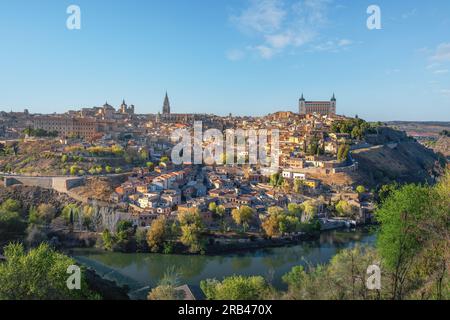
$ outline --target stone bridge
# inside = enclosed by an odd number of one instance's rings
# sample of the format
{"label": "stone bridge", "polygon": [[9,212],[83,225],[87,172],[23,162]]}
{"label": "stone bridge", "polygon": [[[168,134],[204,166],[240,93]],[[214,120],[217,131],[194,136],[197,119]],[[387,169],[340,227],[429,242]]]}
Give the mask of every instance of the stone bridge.
{"label": "stone bridge", "polygon": [[14,185],[34,186],[49,189],[53,189],[61,193],[66,193],[71,189],[85,184],[85,177],[40,177],[13,175],[4,175],[3,178],[4,186],[7,187]]}

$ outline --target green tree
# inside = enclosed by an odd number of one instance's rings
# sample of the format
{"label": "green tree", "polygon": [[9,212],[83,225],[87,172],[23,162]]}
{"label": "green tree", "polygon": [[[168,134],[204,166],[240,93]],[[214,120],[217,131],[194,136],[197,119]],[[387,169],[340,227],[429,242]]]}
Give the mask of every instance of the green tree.
{"label": "green tree", "polygon": [[17,212],[6,211],[0,208],[0,240],[14,240],[22,236],[26,228],[26,224],[25,224],[20,216]]}
{"label": "green tree", "polygon": [[69,172],[70,170],[70,175],[77,175],[79,169],[78,166],[74,165],[72,167],[71,165]]}
{"label": "green tree", "polygon": [[160,162],[165,163],[167,164],[170,160],[169,159],[167,156],[163,156],[162,158],[161,156]]}
{"label": "green tree", "polygon": [[165,273],[163,278],[159,282],[157,287],[153,288],[150,292],[148,296],[148,300],[167,300],[171,301],[180,300],[185,300],[185,295],[184,291],[175,289],[179,286],[179,279],[180,275],[176,271],[174,267],[170,267]]}
{"label": "green tree", "polygon": [[392,274],[392,299],[403,299],[407,277],[414,259],[423,247],[426,236],[423,232],[420,227],[419,221],[426,221],[425,217],[430,214],[429,208],[433,205],[430,201],[430,190],[426,187],[411,185],[407,185],[393,192],[391,196],[386,199],[381,208],[376,211],[376,215],[377,221],[382,225],[377,239],[377,247],[386,267]]}
{"label": "green tree", "polygon": [[289,203],[288,206],[288,212],[289,214],[297,217],[301,217],[302,213],[302,206],[298,204],[294,203]]}
{"label": "green tree", "polygon": [[32,224],[38,225],[45,224],[50,224],[51,221],[55,218],[57,213],[55,207],[49,204],[41,204],[37,208],[31,207],[29,211],[29,223]]}
{"label": "green tree", "polygon": [[393,182],[393,183],[385,185],[382,186],[378,192],[379,203],[383,203],[394,191],[400,188],[400,186],[397,182]]}
{"label": "green tree", "polygon": [[216,213],[217,205],[215,202],[211,202],[211,204],[210,202],[208,208],[210,212]]}
{"label": "green tree", "polygon": [[104,249],[109,251],[113,250],[113,247],[116,241],[114,235],[107,229],[106,229],[101,233],[103,246]]}
{"label": "green tree", "polygon": [[203,222],[200,215],[200,211],[196,208],[192,208],[192,209],[182,212],[178,215],[178,219],[181,226],[181,237],[180,239],[183,244],[189,248],[189,252],[194,253],[202,252],[204,248],[204,244],[202,234],[204,227]]}
{"label": "green tree", "polygon": [[0,209],[5,211],[14,212],[19,212],[21,208],[21,206],[19,202],[15,200],[11,199],[7,199],[0,205]]}
{"label": "green tree", "polygon": [[347,201],[343,200],[340,200],[336,205],[336,210],[338,214],[342,217],[347,217],[351,215],[353,210],[351,205]]}
{"label": "green tree", "polygon": [[68,276],[67,271],[69,266],[76,265],[76,262],[72,259],[51,249],[48,245],[43,244],[27,253],[21,244],[11,244],[5,247],[4,254],[6,258],[6,262],[0,264],[0,300],[71,300],[98,299],[101,297],[90,290],[83,272],[81,274],[81,290],[69,290],[66,283]]}
{"label": "green tree", "polygon": [[208,300],[262,300],[271,292],[271,288],[263,277],[259,276],[246,277],[242,276],[232,276],[226,278],[221,282],[214,279],[210,279],[201,281],[200,286],[205,295]]}
{"label": "green tree", "polygon": [[300,193],[302,190],[303,182],[299,179],[298,178],[294,180],[294,182],[293,189],[295,193]]}
{"label": "green tree", "polygon": [[339,145],[337,157],[338,161],[342,161],[340,162],[347,160],[350,149],[350,146],[346,144],[344,146],[344,144],[340,146]]}
{"label": "green tree", "polygon": [[303,210],[302,218],[302,222],[308,222],[310,221],[317,215],[318,209],[317,203],[311,200],[307,200],[301,204],[302,212]]}
{"label": "green tree", "polygon": [[366,188],[362,185],[360,185],[356,187],[356,191],[358,194],[362,194],[366,192]]}

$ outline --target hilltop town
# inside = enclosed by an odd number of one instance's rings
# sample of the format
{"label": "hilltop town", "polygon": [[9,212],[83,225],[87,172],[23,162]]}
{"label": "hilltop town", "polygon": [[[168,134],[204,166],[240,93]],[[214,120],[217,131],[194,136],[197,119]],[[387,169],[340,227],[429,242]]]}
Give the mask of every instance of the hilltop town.
{"label": "hilltop town", "polygon": [[[299,112],[278,112],[262,117],[244,117],[173,113],[167,93],[160,114],[135,114],[135,107],[124,102],[117,109],[107,103],[102,106],[49,115],[31,114],[27,112],[0,112],[0,174],[3,180],[2,201],[9,197],[20,199],[23,188],[49,189],[62,198],[46,223],[46,230],[38,229],[44,238],[62,238],[85,235],[106,249],[132,251],[140,250],[202,252],[224,248],[257,247],[307,239],[322,230],[353,227],[370,223],[379,199],[380,189],[393,182],[433,182],[446,166],[447,161],[405,134],[382,123],[370,123],[356,117],[350,118],[338,115],[335,95],[328,101],[306,101],[303,94],[299,100]],[[220,164],[173,163],[170,153],[177,142],[173,138],[174,131],[182,129],[192,133],[194,122],[201,122],[204,130],[216,129],[225,134],[229,130],[277,130],[279,137],[278,168],[268,167],[249,161],[249,149],[234,148],[232,159],[241,159],[238,164],[230,160]],[[48,202],[38,197],[26,205],[32,211]],[[159,236],[155,235],[158,225],[162,226]],[[268,149],[273,148],[268,138]],[[210,142],[203,140],[203,147]]]}

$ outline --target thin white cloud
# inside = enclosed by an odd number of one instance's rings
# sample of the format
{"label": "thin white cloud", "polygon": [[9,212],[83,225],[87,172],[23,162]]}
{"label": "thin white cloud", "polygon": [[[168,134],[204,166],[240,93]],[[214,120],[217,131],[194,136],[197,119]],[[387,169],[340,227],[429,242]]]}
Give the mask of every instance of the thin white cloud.
{"label": "thin white cloud", "polygon": [[433,63],[429,64],[426,68],[428,70],[432,70],[437,68],[441,66],[440,65],[439,63]]}
{"label": "thin white cloud", "polygon": [[232,16],[231,21],[237,25],[242,30],[247,32],[268,33],[273,32],[279,29],[287,13],[286,12],[283,7],[283,2],[278,0],[251,0],[249,7],[242,12],[239,16]]}
{"label": "thin white cloud", "polygon": [[440,92],[442,94],[445,96],[450,97],[450,89],[441,89]]}
{"label": "thin white cloud", "polygon": [[409,11],[404,13],[401,17],[405,20],[414,16],[417,14],[417,9],[415,8]]}
{"label": "thin white cloud", "polygon": [[445,74],[449,73],[449,70],[447,69],[438,69],[440,70],[436,70],[432,73],[439,75],[441,74]]}
{"label": "thin white cloud", "polygon": [[331,52],[338,52],[342,50],[347,48],[353,44],[353,41],[346,39],[340,39],[338,40],[329,40],[325,42],[313,45],[312,47],[312,51]]}
{"label": "thin white cloud", "polygon": [[[249,36],[253,37],[254,44],[247,46],[264,59],[269,59],[289,48],[297,48],[316,41],[320,32],[328,23],[328,10],[333,0],[296,0],[293,4],[285,0],[249,0],[249,5],[240,14],[230,17],[231,22],[240,30]],[[333,47],[338,48],[343,48],[350,45],[353,41],[346,39],[342,39],[333,41]]]}
{"label": "thin white cloud", "polygon": [[435,52],[431,58],[431,60],[436,61],[450,61],[450,43],[442,43],[440,44],[439,44],[435,51]]}
{"label": "thin white cloud", "polygon": [[256,46],[255,48],[262,58],[266,59],[270,59],[271,58],[277,53],[275,49],[267,46],[261,45],[260,46]]}
{"label": "thin white cloud", "polygon": [[401,70],[399,69],[388,69],[390,70],[386,70],[385,73],[388,75],[396,74],[401,72]]}
{"label": "thin white cloud", "polygon": [[238,61],[244,58],[245,56],[245,52],[239,49],[234,49],[227,51],[226,56],[228,60],[233,61]]}
{"label": "thin white cloud", "polygon": [[348,39],[341,39],[340,41],[339,39],[338,45],[341,47],[343,47],[351,45],[354,42]]}

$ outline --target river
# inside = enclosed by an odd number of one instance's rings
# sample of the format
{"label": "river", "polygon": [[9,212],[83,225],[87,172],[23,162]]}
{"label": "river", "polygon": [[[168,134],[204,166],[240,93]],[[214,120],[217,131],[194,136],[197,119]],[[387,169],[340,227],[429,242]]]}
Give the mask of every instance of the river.
{"label": "river", "polygon": [[224,277],[236,274],[243,275],[261,275],[270,281],[276,288],[281,289],[285,288],[281,278],[286,272],[290,271],[293,266],[310,264],[314,265],[327,263],[339,250],[352,247],[357,244],[373,246],[377,237],[373,231],[359,229],[357,230],[338,230],[322,233],[319,240],[313,241],[307,241],[297,245],[276,248],[260,249],[254,251],[214,256],[188,255],[170,255],[138,253],[134,254],[114,253],[95,250],[78,250],[74,252],[75,259],[80,263],[92,268],[100,275],[107,279],[116,281],[120,285],[127,285],[130,289],[130,298],[135,299],[145,299],[147,294],[151,287],[155,286],[167,270],[174,268],[179,273],[181,284],[187,284],[193,288],[194,292],[199,290],[200,281],[209,278],[215,278],[220,280]]}

